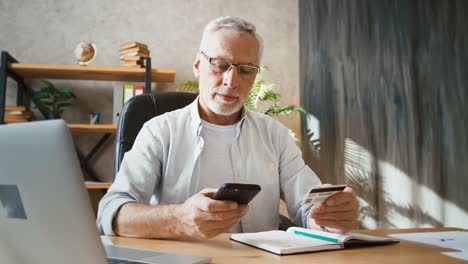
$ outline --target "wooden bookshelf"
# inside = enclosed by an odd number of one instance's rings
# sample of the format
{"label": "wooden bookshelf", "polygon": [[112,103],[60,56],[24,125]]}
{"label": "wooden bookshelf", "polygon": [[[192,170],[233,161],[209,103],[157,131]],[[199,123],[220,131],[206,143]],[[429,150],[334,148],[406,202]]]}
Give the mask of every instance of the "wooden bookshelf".
{"label": "wooden bookshelf", "polygon": [[110,182],[103,182],[89,181],[85,181],[85,188],[88,189],[108,189],[113,184]]}
{"label": "wooden bookshelf", "polygon": [[[25,82],[26,79],[51,79],[74,80],[114,81],[121,82],[145,82],[145,93],[151,92],[151,83],[174,83],[176,71],[172,69],[153,69],[151,66],[151,57],[145,58],[145,68],[117,66],[86,66],[70,65],[36,64],[20,63],[6,51],[1,51],[0,80],[0,125],[5,123],[5,117],[7,116],[9,121],[17,121],[12,119],[11,116],[6,114],[5,107],[5,96],[7,88],[7,81],[8,77],[17,83],[19,89],[17,89],[17,105],[22,106],[25,102],[25,94],[32,93],[31,88]],[[72,133],[89,133],[104,134],[88,154],[84,155],[77,149],[79,155],[82,168],[93,180],[98,180],[89,163],[90,160],[97,154],[99,150],[111,136],[117,132],[117,125],[109,124],[101,124],[97,125],[85,124],[69,124],[68,127]],[[87,188],[93,189],[108,188],[110,183],[105,183],[101,184],[94,182],[94,184],[88,183]]]}
{"label": "wooden bookshelf", "polygon": [[69,130],[73,133],[96,133],[111,134],[115,134],[117,130],[117,125],[111,124],[95,124],[97,125],[91,124],[68,124]]}
{"label": "wooden bookshelf", "polygon": [[[90,66],[58,65],[32,64],[20,63],[10,63],[8,66],[9,71],[20,77],[36,79],[59,79],[82,80],[115,81],[126,81],[141,82],[145,81],[145,69],[143,68],[130,67]],[[173,83],[175,80],[175,70],[171,69],[151,69],[151,82],[162,83]]]}

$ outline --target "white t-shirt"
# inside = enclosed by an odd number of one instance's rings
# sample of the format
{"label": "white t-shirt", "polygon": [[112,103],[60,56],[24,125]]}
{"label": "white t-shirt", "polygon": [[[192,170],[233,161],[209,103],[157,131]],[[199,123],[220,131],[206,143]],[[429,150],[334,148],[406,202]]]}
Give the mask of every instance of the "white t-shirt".
{"label": "white t-shirt", "polygon": [[[198,192],[205,188],[219,188],[224,183],[230,182],[235,182],[233,170],[233,164],[231,152],[232,145],[237,133],[237,124],[224,126],[217,125],[201,120],[202,125],[201,132],[201,136],[204,141],[204,146],[194,171],[198,174]],[[242,232],[241,224],[237,224],[229,231],[235,233]]]}

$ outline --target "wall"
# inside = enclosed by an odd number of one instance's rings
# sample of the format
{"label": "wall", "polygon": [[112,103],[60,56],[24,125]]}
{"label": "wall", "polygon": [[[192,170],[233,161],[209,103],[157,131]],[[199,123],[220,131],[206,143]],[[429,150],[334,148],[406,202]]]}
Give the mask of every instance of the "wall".
{"label": "wall", "polygon": [[[298,4],[296,0],[292,1],[271,0],[253,1],[248,0],[230,1],[202,0],[198,1],[173,0],[138,1],[134,0],[120,1],[103,0],[99,1],[49,1],[13,1],[1,0],[0,5],[0,48],[7,51],[18,60],[25,63],[66,64],[74,64],[73,50],[80,41],[93,41],[98,47],[97,57],[90,65],[97,66],[119,65],[118,45],[135,40],[148,44],[152,57],[153,67],[170,68],[177,70],[176,84],[194,78],[192,72],[192,63],[198,48],[202,30],[208,21],[222,15],[240,16],[254,23],[265,42],[263,64],[270,68],[265,74],[265,80],[276,84],[283,97],[282,103],[287,104],[299,104],[298,46]],[[102,123],[112,123],[112,88],[121,83],[88,81],[58,81],[70,85],[77,98],[75,106],[63,115],[68,122],[88,122],[88,109],[98,110],[102,112]],[[112,141],[92,164],[103,180],[111,180],[113,171],[113,145]],[[83,152],[87,152],[101,135],[80,135],[75,137],[78,146]],[[300,136],[299,117],[281,119]],[[156,86],[157,91],[174,90],[175,84]],[[15,89],[11,87],[8,91],[8,102],[13,103],[15,98]],[[33,83],[34,87],[38,88],[37,83]]]}
{"label": "wall", "polygon": [[326,182],[347,182],[359,193],[362,204],[362,226],[370,228],[416,227],[427,226],[455,226],[468,227],[468,191],[468,138],[466,132],[468,128],[468,37],[467,24],[468,1],[439,1],[413,0],[375,1],[367,0],[351,1],[301,0],[299,4],[300,14],[300,61],[302,102],[314,115],[303,127],[304,137],[312,140],[314,144],[308,144],[306,154],[309,164],[316,169]]}

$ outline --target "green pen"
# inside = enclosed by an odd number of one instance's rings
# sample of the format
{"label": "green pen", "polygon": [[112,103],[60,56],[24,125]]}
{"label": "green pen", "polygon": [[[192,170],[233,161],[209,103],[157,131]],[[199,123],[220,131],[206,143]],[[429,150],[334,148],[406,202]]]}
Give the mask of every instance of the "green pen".
{"label": "green pen", "polygon": [[294,230],[294,234],[300,235],[308,237],[322,240],[335,243],[339,243],[339,240],[334,238],[331,238],[319,235],[313,234],[308,233],[296,230]]}

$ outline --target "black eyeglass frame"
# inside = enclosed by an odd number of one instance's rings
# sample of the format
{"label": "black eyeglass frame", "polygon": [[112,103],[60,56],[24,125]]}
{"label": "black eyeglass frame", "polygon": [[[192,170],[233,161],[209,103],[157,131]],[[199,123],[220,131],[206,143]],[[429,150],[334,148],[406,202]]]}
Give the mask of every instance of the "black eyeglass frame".
{"label": "black eyeglass frame", "polygon": [[[233,66],[236,66],[237,68],[238,73],[242,75],[242,74],[240,71],[240,67],[245,67],[253,69],[256,69],[256,73],[254,74],[253,72],[251,75],[254,76],[259,73],[260,73],[260,67],[258,66],[242,64],[235,64],[228,61],[224,59],[220,58],[214,58],[209,56],[202,51],[200,51],[200,55],[201,53],[208,61],[213,68],[212,60],[220,60],[230,64],[229,68],[228,68],[225,70],[220,72],[220,73],[224,73],[227,72],[232,69]],[[249,75],[246,76],[250,76],[250,74]]]}

